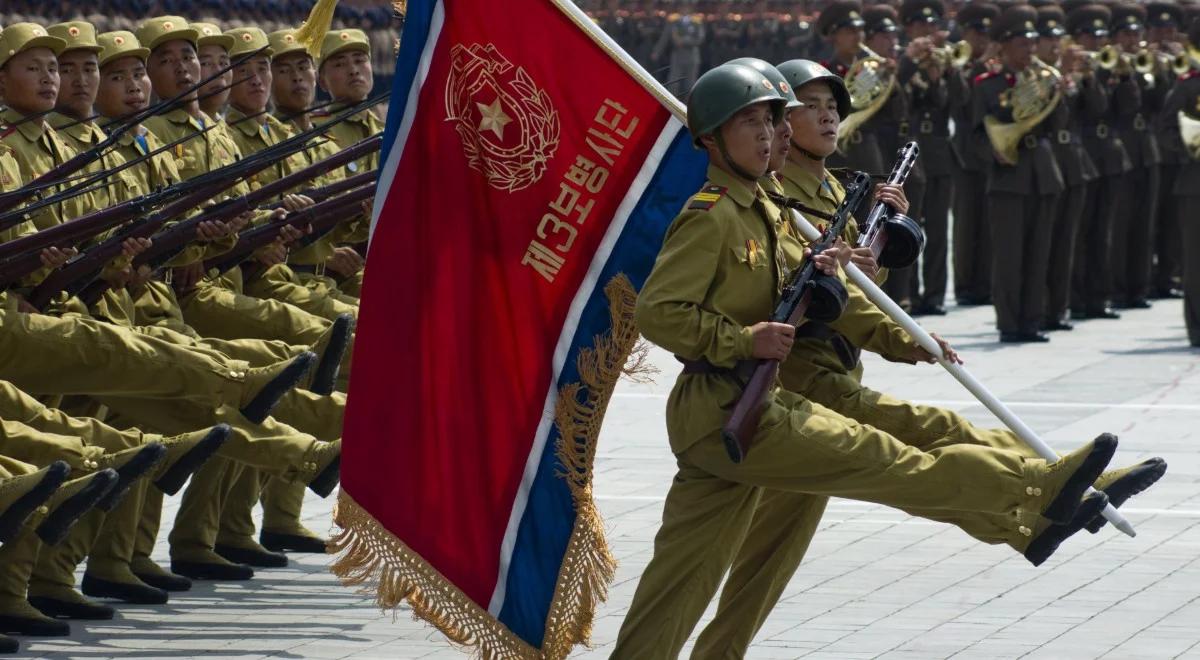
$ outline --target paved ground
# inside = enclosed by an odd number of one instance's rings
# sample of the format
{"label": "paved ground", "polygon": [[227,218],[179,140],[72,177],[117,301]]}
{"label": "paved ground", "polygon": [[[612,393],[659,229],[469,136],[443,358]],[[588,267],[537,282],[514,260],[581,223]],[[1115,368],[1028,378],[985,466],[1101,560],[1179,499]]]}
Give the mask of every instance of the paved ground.
{"label": "paved ground", "polygon": [[[1113,321],[1091,321],[1043,346],[1002,347],[994,342],[991,308],[953,309],[949,316],[925,321],[960,347],[971,369],[1056,448],[1071,449],[1105,429],[1121,435],[1120,463],[1160,454],[1171,463],[1167,479],[1125,508],[1140,535],[1132,540],[1111,530],[1075,538],[1039,570],[1003,548],[981,546],[954,528],[914,519],[885,507],[833,501],[805,562],[756,641],[751,658],[1143,658],[1200,657],[1200,350],[1187,349],[1178,300]],[[274,657],[297,658],[467,658],[402,609],[397,618],[377,612],[364,597],[337,585],[321,556],[296,556],[291,568],[261,572],[259,578],[246,584],[201,585],[163,607],[122,607],[116,621],[73,625],[77,634],[68,640],[29,644],[30,656],[90,658]],[[623,383],[609,412],[596,467],[596,489],[620,566],[610,597],[598,613],[592,650],[581,649],[574,658],[606,658],[641,571],[649,558],[664,493],[673,471],[661,415],[675,369],[668,355],[654,355],[663,371],[652,386]],[[995,423],[954,381],[935,366],[910,367],[869,359],[865,382],[881,390],[962,410],[978,423]],[[327,527],[332,501],[312,500],[306,510],[315,529]]]}

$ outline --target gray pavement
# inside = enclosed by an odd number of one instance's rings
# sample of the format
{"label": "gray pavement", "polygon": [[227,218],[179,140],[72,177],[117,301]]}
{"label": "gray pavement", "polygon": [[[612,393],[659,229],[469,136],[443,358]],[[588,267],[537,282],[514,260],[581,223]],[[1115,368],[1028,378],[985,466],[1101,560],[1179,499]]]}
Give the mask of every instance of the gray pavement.
{"label": "gray pavement", "polygon": [[[997,345],[991,308],[952,308],[948,317],[921,320],[956,344],[973,372],[1058,450],[1069,450],[1106,429],[1121,436],[1117,464],[1160,454],[1171,464],[1166,479],[1124,508],[1140,535],[1131,540],[1108,527],[1099,534],[1075,537],[1038,570],[1006,548],[981,545],[950,526],[923,521],[884,507],[841,500],[832,501],[807,557],[755,642],[750,658],[1049,658],[1200,658],[1200,361],[1200,349],[1187,349],[1179,301],[1160,301],[1151,310],[1127,312],[1121,321],[1089,321],[1043,345],[1014,347]],[[28,656],[87,658],[466,658],[402,607],[395,617],[376,610],[368,597],[340,586],[326,570],[328,557],[294,555],[290,568],[262,571],[251,583],[202,583],[164,607],[122,606],[114,621],[73,623],[74,637],[26,643]],[[661,413],[677,368],[668,354],[655,352],[652,359],[662,370],[652,384],[622,383],[609,410],[596,463],[596,493],[620,567],[608,600],[598,610],[591,650],[581,648],[572,658],[607,658],[641,572],[650,557],[664,495],[674,470]],[[868,356],[865,383],[904,398],[954,407],[982,425],[998,423],[939,367],[894,365]],[[313,529],[327,528],[333,500],[311,499],[305,510]],[[165,527],[173,517],[178,498],[168,499]],[[166,561],[165,530],[156,553]]]}

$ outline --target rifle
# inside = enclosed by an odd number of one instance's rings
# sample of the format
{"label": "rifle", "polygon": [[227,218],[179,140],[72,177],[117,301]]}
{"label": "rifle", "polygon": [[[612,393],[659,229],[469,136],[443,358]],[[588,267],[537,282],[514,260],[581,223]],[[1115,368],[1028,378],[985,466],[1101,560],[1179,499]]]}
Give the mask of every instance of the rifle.
{"label": "rifle", "polygon": [[[923,250],[925,237],[920,225],[907,216],[897,212],[890,204],[878,200],[870,212],[859,236],[858,247],[870,247],[880,265],[886,268],[904,268],[912,265]],[[886,183],[903,186],[919,154],[919,148],[916,142],[908,142],[897,152],[897,159]]]}
{"label": "rifle", "polygon": [[[354,189],[360,186],[376,180],[378,174],[377,170],[368,170],[324,186],[316,188],[300,190],[296,194],[303,195],[312,199],[314,203],[323,201],[337,195]],[[283,201],[278,201],[258,206],[257,210],[274,210],[283,207]]]}
{"label": "rifle", "polygon": [[[838,279],[821,274],[810,257],[803,265],[793,271],[784,288],[781,298],[769,321],[797,326],[804,317],[814,321],[828,322],[838,319],[848,295]],[[750,450],[769,391],[776,382],[780,361],[772,359],[752,359],[742,361],[737,368],[738,375],[748,379],[730,417],[722,429],[722,436],[727,452],[734,463],[740,463]],[[811,246],[812,255],[817,255],[831,247],[844,231],[852,214],[871,187],[869,175],[859,172],[848,188],[846,195],[820,239]]]}
{"label": "rifle", "polygon": [[159,102],[137,113],[108,132],[106,138],[88,150],[77,154],[66,161],[37,177],[21,188],[5,193],[0,193],[0,212],[10,211],[43,188],[48,184],[53,184],[83,168],[99,158],[115,144],[123,134],[149,117],[159,113],[180,102],[195,91],[265,50],[265,46],[253,52],[249,53],[173,97]]}
{"label": "rifle", "polygon": [[[204,264],[206,272],[212,275],[214,270],[219,275],[237,266],[248,259],[256,250],[275,241],[284,225],[299,228],[311,225],[315,234],[318,230],[327,232],[346,218],[346,212],[356,208],[365,200],[375,196],[375,186],[369,183],[346,193],[330,198],[289,215],[278,222],[263,225],[242,233],[236,245],[230,251],[208,260]],[[253,273],[243,273],[247,280],[252,277]]]}

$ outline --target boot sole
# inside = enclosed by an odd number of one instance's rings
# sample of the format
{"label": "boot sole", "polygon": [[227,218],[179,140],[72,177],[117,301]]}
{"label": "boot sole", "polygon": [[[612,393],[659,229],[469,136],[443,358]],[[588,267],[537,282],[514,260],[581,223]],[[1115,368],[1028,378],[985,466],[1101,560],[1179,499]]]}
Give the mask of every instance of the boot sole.
{"label": "boot sole", "polygon": [[[1161,457],[1147,461],[1132,470],[1129,474],[1113,483],[1104,491],[1109,497],[1109,502],[1115,508],[1119,507],[1134,496],[1143,492],[1158,481],[1166,473],[1167,463]],[[1085,526],[1088,532],[1095,534],[1109,522],[1102,516],[1096,516]],[[1117,488],[1127,484],[1129,488]]]}

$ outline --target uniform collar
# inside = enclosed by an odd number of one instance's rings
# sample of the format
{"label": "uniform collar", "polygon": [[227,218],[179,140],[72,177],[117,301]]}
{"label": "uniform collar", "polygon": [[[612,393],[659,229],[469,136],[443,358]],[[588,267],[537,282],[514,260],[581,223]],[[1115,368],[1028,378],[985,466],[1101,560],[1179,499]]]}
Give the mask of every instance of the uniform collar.
{"label": "uniform collar", "polygon": [[103,131],[93,121],[81,122],[58,112],[52,112],[47,118],[47,122],[58,132],[67,134],[82,144],[95,144],[104,139]]}
{"label": "uniform collar", "polygon": [[173,123],[183,125],[185,124],[190,125],[198,130],[202,130],[206,127],[210,126],[214,123],[212,119],[202,111],[199,111],[199,118],[193,116],[182,108],[176,108],[161,115]]}
{"label": "uniform collar", "polygon": [[761,193],[761,188],[756,185],[753,190],[747,189],[743,184],[742,180],[714,165],[710,164],[707,170],[707,178],[713,184],[724,188],[727,195],[740,206],[750,208],[755,201],[757,196]]}
{"label": "uniform collar", "polygon": [[808,198],[815,199],[826,196],[837,203],[831,190],[823,184],[832,177],[826,170],[824,178],[819,178],[797,164],[789,160],[785,164],[780,173],[783,178],[797,186]]}
{"label": "uniform collar", "polygon": [[0,116],[5,124],[11,125],[20,122],[15,128],[23,137],[32,142],[38,141],[44,133],[47,126],[44,119],[40,120],[24,121],[26,116],[10,108],[6,108]]}
{"label": "uniform collar", "polygon": [[257,137],[261,131],[268,123],[270,114],[264,114],[252,119],[246,119],[247,115],[236,108],[230,107],[225,118],[227,125],[234,127],[248,137]]}

